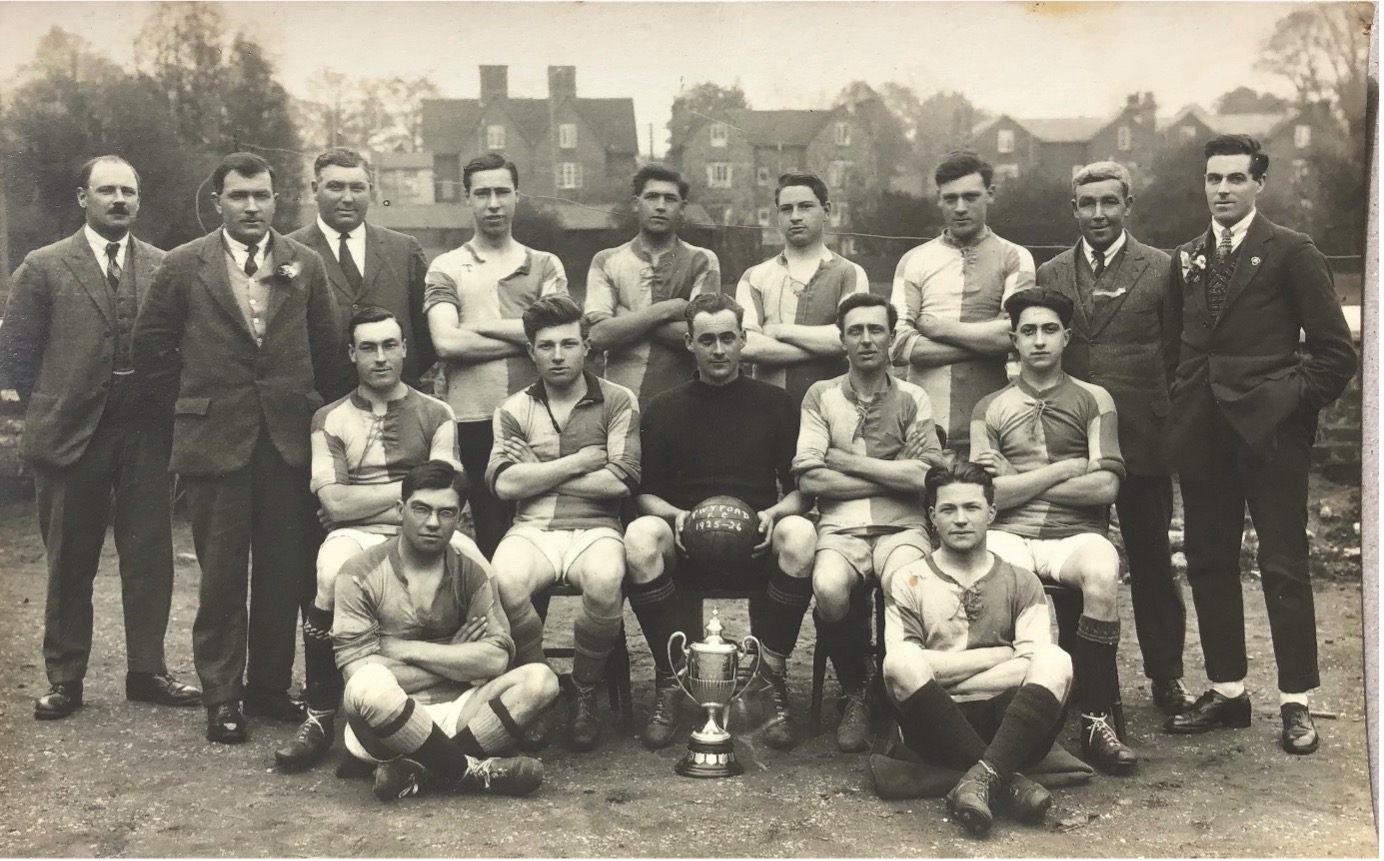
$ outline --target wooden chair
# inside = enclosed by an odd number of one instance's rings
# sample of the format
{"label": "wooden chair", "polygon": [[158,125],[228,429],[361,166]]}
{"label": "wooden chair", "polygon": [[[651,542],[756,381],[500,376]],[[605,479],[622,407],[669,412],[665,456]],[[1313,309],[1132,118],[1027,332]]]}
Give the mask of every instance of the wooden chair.
{"label": "wooden chair", "polygon": [[[605,683],[608,689],[610,708],[617,715],[625,728],[633,727],[633,715],[631,685],[631,664],[625,630],[622,622],[615,647],[607,658]],[[546,623],[550,598],[580,597],[581,593],[574,587],[564,583],[559,583],[533,596],[533,604],[540,617]],[[574,647],[544,646],[544,655],[550,659],[573,659]]]}
{"label": "wooden chair", "polygon": [[[1077,627],[1084,605],[1082,593],[1078,588],[1052,583],[1044,582],[1044,590],[1053,609],[1059,632],[1058,645],[1069,654],[1072,654]],[[1120,740],[1127,743],[1126,726],[1117,666],[1116,673],[1115,698],[1111,705],[1111,716],[1114,723],[1113,729]]]}

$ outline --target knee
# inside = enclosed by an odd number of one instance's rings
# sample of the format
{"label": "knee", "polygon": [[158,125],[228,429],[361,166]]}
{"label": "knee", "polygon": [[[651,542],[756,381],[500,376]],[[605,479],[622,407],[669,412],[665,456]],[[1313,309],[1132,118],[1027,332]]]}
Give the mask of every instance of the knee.
{"label": "knee", "polygon": [[543,663],[530,663],[510,671],[517,675],[516,686],[520,689],[525,700],[543,705],[552,702],[558,697],[560,689],[558,677],[548,665]]}
{"label": "knee", "polygon": [[517,609],[532,596],[526,572],[504,564],[503,557],[497,554],[495,569],[495,582],[502,605],[507,612],[511,612]]}
{"label": "knee", "polygon": [[1077,573],[1084,599],[1088,602],[1094,601],[1111,604],[1115,601],[1118,590],[1120,564],[1118,554],[1109,542],[1101,542],[1087,547],[1079,557],[1075,557],[1071,562],[1077,566]]}
{"label": "knee", "polygon": [[1073,676],[1073,666],[1071,656],[1057,645],[1049,643],[1039,647],[1032,654],[1030,660],[1030,670],[1026,681],[1046,687],[1060,699],[1064,699],[1069,690]]}
{"label": "knee", "polygon": [[934,674],[924,658],[914,650],[895,649],[885,653],[882,669],[886,686],[891,697],[895,703],[901,703],[934,679]]}
{"label": "knee", "polygon": [[671,541],[671,530],[661,518],[646,516],[637,519],[628,526],[625,536],[625,556],[629,575],[637,582],[644,582],[652,577],[650,573],[657,570],[664,554],[664,544]]}
{"label": "knee", "polygon": [[811,573],[816,542],[816,532],[810,521],[800,516],[792,515],[780,520],[773,529],[772,544],[780,570],[792,577],[806,577]]}
{"label": "knee", "polygon": [[623,584],[625,573],[624,558],[617,552],[593,562],[582,578],[582,589],[585,600],[596,606],[608,609],[618,607],[623,600]]}
{"label": "knee", "polygon": [[386,713],[395,700],[404,696],[392,672],[384,666],[371,663],[357,669],[346,682],[342,697],[342,706],[347,713],[361,716],[367,721],[387,719]]}
{"label": "knee", "polygon": [[813,573],[812,583],[814,596],[820,608],[824,606],[831,608],[843,608],[849,604],[850,594],[854,579],[853,573],[848,567],[837,564],[833,559],[830,563],[817,565]]}

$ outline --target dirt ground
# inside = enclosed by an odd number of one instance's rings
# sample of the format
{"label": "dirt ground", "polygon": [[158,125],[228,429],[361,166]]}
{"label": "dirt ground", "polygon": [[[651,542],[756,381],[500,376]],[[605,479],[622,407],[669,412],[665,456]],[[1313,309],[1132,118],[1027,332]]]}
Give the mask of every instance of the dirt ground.
{"label": "dirt ground", "polygon": [[[1362,661],[1362,611],[1357,554],[1354,579],[1332,572],[1316,581],[1324,684],[1313,705],[1338,717],[1318,721],[1324,744],[1314,757],[1290,757],[1277,747],[1279,723],[1266,618],[1257,582],[1246,580],[1254,723],[1250,729],[1183,738],[1164,735],[1142,679],[1125,589],[1125,638],[1119,661],[1131,740],[1144,758],[1137,777],[1099,777],[1085,787],[1058,791],[1046,827],[1033,829],[1000,821],[988,842],[968,840],[948,821],[941,800],[885,802],[875,798],[864,757],[838,754],[829,728],[788,754],[770,751],[744,735],[738,749],[748,771],[742,778],[706,782],[678,778],[671,772],[682,746],[651,754],[613,725],[600,752],[579,756],[551,746],[544,754],[546,783],[531,799],[428,796],[383,806],[372,798],[366,781],[337,779],[330,762],[303,775],[273,774],[270,751],[290,737],[293,727],[252,720],[250,742],[231,749],[204,741],[204,711],[157,709],[123,700],[123,640],[114,552],[109,543],[97,589],[95,646],[83,710],[67,721],[32,720],[32,699],[45,689],[40,650],[44,593],[43,558],[31,503],[0,503],[0,773],[0,854],[24,856],[876,856],[1374,856],[1378,851],[1368,780]],[[181,561],[168,642],[169,664],[178,677],[194,681],[189,631],[196,607],[197,566]],[[652,668],[633,616],[626,614],[635,666],[636,722],[648,706]],[[1313,505],[1328,501],[1347,535],[1358,518],[1358,490],[1317,487]],[[796,707],[806,723],[812,628],[808,622],[792,665]],[[549,621],[550,636],[563,637],[575,602],[558,600]],[[1188,682],[1199,688],[1200,657],[1195,624],[1189,619]],[[747,633],[744,605],[720,602],[729,633]],[[192,557],[186,525],[176,532],[177,551]],[[1070,725],[1062,742],[1077,749]]]}

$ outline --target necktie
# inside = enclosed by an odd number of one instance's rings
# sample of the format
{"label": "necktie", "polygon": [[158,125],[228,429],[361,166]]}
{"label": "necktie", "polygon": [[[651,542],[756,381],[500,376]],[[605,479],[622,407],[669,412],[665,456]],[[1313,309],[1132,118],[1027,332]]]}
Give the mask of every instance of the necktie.
{"label": "necktie", "polygon": [[258,265],[255,260],[255,256],[258,250],[257,244],[250,244],[247,249],[247,254],[244,271],[247,276],[253,276],[258,269]]}
{"label": "necktie", "polygon": [[1223,261],[1232,253],[1232,229],[1227,227],[1224,230],[1217,248],[1216,254],[1218,261]]}
{"label": "necktie", "polygon": [[344,232],[340,235],[339,254],[339,263],[353,292],[359,293],[362,282],[362,275],[349,248],[348,242],[349,234]]}
{"label": "necktie", "polygon": [[1092,248],[1093,267],[1094,275],[1099,278],[1105,269],[1104,251],[1100,249]]}
{"label": "necktie", "polygon": [[109,285],[113,291],[118,291],[122,272],[118,259],[120,247],[119,243],[112,242],[106,245],[106,251],[108,258],[108,264],[106,275]]}

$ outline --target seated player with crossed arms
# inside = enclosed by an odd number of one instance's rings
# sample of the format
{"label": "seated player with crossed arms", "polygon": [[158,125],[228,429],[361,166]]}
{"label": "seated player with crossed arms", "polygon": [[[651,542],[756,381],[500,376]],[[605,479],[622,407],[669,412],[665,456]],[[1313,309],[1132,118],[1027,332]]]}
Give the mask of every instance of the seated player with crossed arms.
{"label": "seated player with crossed arms", "polygon": [[[399,531],[398,498],[405,472],[433,458],[459,465],[456,447],[456,423],[449,405],[412,388],[400,379],[409,347],[395,314],[381,307],[367,306],[354,315],[348,327],[348,353],[360,382],[350,394],[317,410],[312,427],[311,487],[322,506],[319,515],[330,530],[318,553],[316,563],[317,589],[303,625],[307,717],[292,740],[274,753],[278,769],[285,772],[299,771],[320,761],[331,748],[334,737],[334,716],[340,700],[343,683],[335,662],[331,639],[336,578],[345,562],[365,549],[385,543]],[[454,537],[460,550],[467,539],[458,532]]]}
{"label": "seated player with crossed arms", "polygon": [[473,543],[466,539],[461,550],[450,544],[462,509],[461,473],[449,462],[432,460],[406,473],[397,507],[402,529],[396,538],[362,552],[345,564],[339,577],[333,635],[337,662],[346,678],[343,707],[347,722],[345,745],[355,759],[375,765],[373,794],[382,801],[406,797],[427,786],[464,791],[486,790],[505,795],[526,795],[541,785],[542,762],[528,757],[502,757],[518,748],[530,723],[559,695],[556,676],[542,663],[507,670],[514,651],[508,623],[492,590],[490,567]]}
{"label": "seated player with crossed arms", "polygon": [[889,375],[889,352],[898,313],[883,296],[855,292],[840,302],[836,323],[849,365],[848,374],[812,384],[804,397],[794,470],[803,493],[816,497],[821,512],[812,578],[817,607],[814,617],[820,646],[831,657],[845,697],[837,737],[838,748],[849,753],[867,749],[870,712],[866,696],[869,629],[850,624],[851,591],[870,578],[879,580],[886,594],[893,571],[930,553],[921,494],[928,466],[944,462],[927,395],[921,388]]}
{"label": "seated player with crossed arms", "polygon": [[1111,724],[1111,714],[1118,692],[1116,653],[1121,629],[1117,606],[1120,557],[1107,536],[1110,510],[1126,470],[1118,442],[1116,409],[1112,397],[1100,386],[1075,379],[1062,371],[1062,354],[1071,337],[1072,301],[1060,292],[1044,288],[1032,288],[1015,293],[1003,303],[1011,322],[1011,338],[1019,355],[1020,373],[1008,386],[983,398],[976,406],[971,425],[972,461],[983,466],[994,478],[996,507],[1000,512],[987,539],[989,549],[1012,564],[1035,572],[1041,579],[1078,588],[1084,601],[1072,652],[1080,716],[1083,756],[1107,774],[1129,774],[1137,766],[1138,754],[1119,739]]}
{"label": "seated player with crossed arms", "polygon": [[965,773],[945,799],[952,817],[974,835],[987,834],[997,805],[1018,820],[1039,825],[1052,802],[1047,790],[1018,773],[1044,760],[1063,727],[1063,706],[1072,682],[1072,659],[1052,641],[1048,607],[1040,581],[1030,571],[1009,564],[987,548],[987,528],[996,516],[994,485],[984,468],[965,461],[931,468],[926,479],[929,513],[940,543],[933,554],[898,571],[890,583],[891,599],[886,608],[885,684],[906,746],[926,762]]}
{"label": "seated player with crossed arms", "polygon": [[539,299],[523,312],[522,323],[540,381],[506,399],[494,415],[494,440],[486,478],[497,498],[518,503],[514,521],[492,557],[501,601],[511,622],[517,664],[544,663],[543,625],[531,597],[562,581],[580,590],[583,603],[573,625],[574,654],[572,672],[575,694],[568,727],[569,745],[578,751],[594,749],[603,729],[596,712],[595,687],[604,678],[607,659],[621,635],[625,554],[619,514],[620,501],[632,493],[640,477],[639,410],[632,391],[586,372],[587,331],[580,306],[564,294]]}

